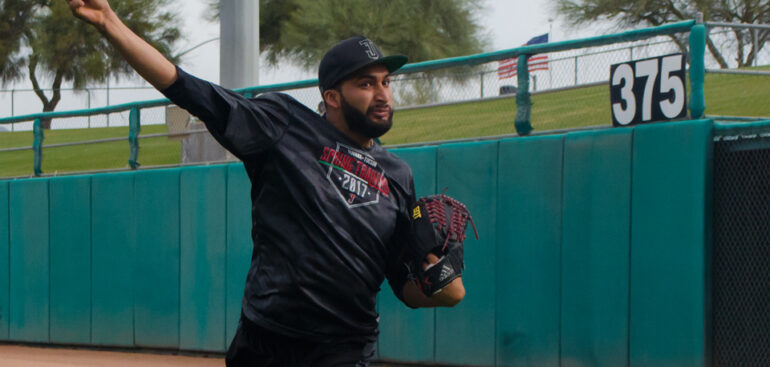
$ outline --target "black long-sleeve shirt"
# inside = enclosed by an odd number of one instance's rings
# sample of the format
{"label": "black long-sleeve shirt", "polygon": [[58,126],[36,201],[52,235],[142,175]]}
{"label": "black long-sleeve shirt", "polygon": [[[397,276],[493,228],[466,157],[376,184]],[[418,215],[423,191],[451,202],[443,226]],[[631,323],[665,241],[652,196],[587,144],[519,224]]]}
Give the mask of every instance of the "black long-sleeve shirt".
{"label": "black long-sleeve shirt", "polygon": [[272,331],[295,337],[321,341],[353,336],[372,337],[377,333],[376,297],[385,276],[399,299],[408,273],[400,258],[409,221],[409,209],[415,201],[412,172],[407,164],[376,144],[370,148],[360,148],[326,120],[288,95],[273,92],[250,100],[224,88],[194,77],[178,68],[178,80],[162,92],[173,102],[201,119],[215,138],[227,149],[242,160],[251,181],[253,253],[242,305],[245,316],[255,323]]}

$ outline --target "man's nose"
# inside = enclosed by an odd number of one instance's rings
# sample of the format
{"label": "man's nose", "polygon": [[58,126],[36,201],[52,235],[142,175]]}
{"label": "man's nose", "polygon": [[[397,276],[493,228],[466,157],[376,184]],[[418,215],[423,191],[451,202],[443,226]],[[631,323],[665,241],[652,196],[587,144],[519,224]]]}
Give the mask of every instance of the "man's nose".
{"label": "man's nose", "polygon": [[376,101],[381,102],[387,102],[388,100],[388,88],[380,83],[379,82],[375,89],[374,98]]}

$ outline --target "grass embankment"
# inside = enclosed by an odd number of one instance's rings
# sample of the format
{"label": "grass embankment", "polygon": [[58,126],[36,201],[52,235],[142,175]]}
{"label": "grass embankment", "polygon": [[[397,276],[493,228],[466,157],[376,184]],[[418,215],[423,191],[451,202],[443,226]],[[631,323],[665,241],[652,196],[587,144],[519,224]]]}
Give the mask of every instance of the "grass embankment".
{"label": "grass embankment", "polygon": [[[42,167],[44,173],[55,173],[128,167],[129,149],[127,127],[102,128],[45,131]],[[181,158],[181,142],[163,137],[140,140],[139,162],[146,166],[179,163]],[[33,154],[32,150],[0,152],[0,177],[31,175],[33,171]],[[0,133],[0,148],[23,147],[32,145],[34,134],[30,131],[8,132]],[[126,141],[49,148],[45,148],[46,145],[111,138],[126,137]],[[166,133],[167,129],[165,125],[148,125],[142,127],[142,134]]]}
{"label": "grass embankment", "polygon": [[[394,128],[381,139],[385,145],[454,139],[515,133],[514,122],[516,111],[515,98],[502,99],[402,111],[395,112]],[[610,124],[609,90],[605,85],[565,91],[533,95],[532,126],[537,131]],[[708,74],[706,78],[705,89],[708,115],[770,116],[770,77]],[[129,144],[125,141],[43,149],[43,172],[48,173],[65,172],[128,167]],[[181,145],[179,141],[162,137],[140,140],[139,162],[145,166],[179,163],[181,154]],[[44,145],[128,136],[128,127],[86,129],[46,131]],[[33,171],[33,155],[31,150],[16,152],[0,152],[0,177],[30,175]],[[32,132],[0,132],[0,148],[31,146],[33,139]],[[142,128],[142,134],[167,132],[165,125],[149,125]],[[769,66],[758,68],[770,71]]]}

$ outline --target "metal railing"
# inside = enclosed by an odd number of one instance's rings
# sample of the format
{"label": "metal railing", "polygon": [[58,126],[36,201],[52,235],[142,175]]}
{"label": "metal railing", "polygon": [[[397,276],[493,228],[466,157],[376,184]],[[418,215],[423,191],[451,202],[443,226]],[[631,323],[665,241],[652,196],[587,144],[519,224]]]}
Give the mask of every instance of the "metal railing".
{"label": "metal railing", "polygon": [[[593,56],[605,56],[609,58],[620,53],[627,53],[626,60],[633,60],[636,55],[645,55],[645,51],[652,48],[661,49],[671,49],[674,44],[669,38],[665,40],[649,41],[595,51],[589,50],[571,55],[565,54],[549,59],[549,65],[556,65],[562,63],[571,63],[572,75],[564,77],[565,82],[557,83],[538,83],[538,79],[533,76],[533,91],[553,90],[563,88],[569,83],[574,86],[583,85],[594,83],[592,75],[585,70],[581,70],[580,65],[590,63]],[[155,88],[148,85],[142,86],[134,86],[112,87],[108,84],[104,87],[86,87],[81,89],[67,88],[59,89],[62,94],[62,101],[60,106],[69,101],[69,105],[85,105],[86,109],[94,108],[94,104],[101,106],[110,106],[118,99],[127,99],[119,92],[132,91],[143,92],[147,91],[156,92]],[[28,109],[33,103],[36,107],[39,101],[34,89],[24,88],[0,89],[0,108],[8,102],[10,113],[7,117],[17,116],[17,103],[23,109]],[[489,97],[492,91],[486,90],[494,81],[487,80],[496,77],[497,67],[483,69],[477,73],[459,73],[467,75],[457,75],[453,77],[471,76],[478,77],[479,98]],[[110,127],[109,114],[103,122],[95,121],[93,125],[89,116],[84,123],[67,124],[66,128],[95,127]],[[65,101],[65,95],[76,97],[85,93],[85,98]],[[193,50],[201,46],[219,39],[215,38],[204,42],[180,55]],[[424,77],[411,78],[407,77],[400,80],[419,80]],[[17,131],[16,124],[11,124],[10,132]],[[51,88],[43,88],[42,92],[52,92]],[[122,121],[113,121],[112,125],[120,125]],[[127,101],[136,101],[134,96]]]}
{"label": "metal railing", "polygon": [[[76,97],[83,94],[86,96],[73,101],[70,99],[70,104],[81,105],[85,105],[85,109],[92,109],[96,105],[111,106],[116,98],[115,94],[131,92],[132,97],[128,100],[135,101],[137,90],[143,94],[148,91],[153,95],[157,94],[156,90],[152,87],[148,85],[146,86],[134,86],[116,87],[112,86],[98,87],[85,87],[80,89],[68,88],[59,88],[63,100],[70,97]],[[0,97],[5,97],[10,112],[9,117],[16,117],[20,106],[22,110],[27,109],[33,105],[38,105],[40,102],[34,89],[24,88],[8,89],[0,90]],[[90,117],[85,120],[85,127],[90,128],[92,125]],[[102,125],[110,127],[109,115],[106,119]],[[44,88],[40,90],[45,93],[54,91],[50,88]],[[10,132],[17,131],[15,124],[11,124]],[[63,101],[59,105],[66,103]],[[125,97],[120,99],[127,100]]]}
{"label": "metal railing", "polygon": [[[531,108],[530,73],[526,64],[530,57],[537,54],[544,54],[637,41],[662,36],[690,32],[689,48],[691,56],[690,79],[691,86],[690,103],[690,115],[693,119],[702,117],[705,107],[703,88],[705,69],[704,61],[706,29],[704,24],[698,24],[694,21],[685,21],[655,27],[581,39],[526,46],[486,53],[408,64],[396,73],[400,75],[431,72],[436,70],[457,67],[469,68],[492,62],[514,58],[518,60],[517,91],[515,96],[516,108],[514,123],[517,135],[527,135],[532,131],[531,118]],[[31,114],[0,119],[0,125],[29,121],[34,121],[34,137],[33,146],[29,148],[10,148],[14,150],[29,149],[34,150],[34,174],[39,177],[42,173],[42,142],[44,138],[41,120],[102,115],[129,111],[129,164],[132,170],[138,168],[139,139],[147,136],[139,136],[141,121],[141,110],[168,105],[172,103],[166,99],[159,99],[98,108],[72,111]],[[236,90],[239,94],[252,95],[273,91],[289,92],[306,88],[316,89],[317,79],[309,79],[295,82],[253,87]],[[92,143],[105,141],[105,139],[92,141]],[[165,134],[153,134],[153,138]]]}

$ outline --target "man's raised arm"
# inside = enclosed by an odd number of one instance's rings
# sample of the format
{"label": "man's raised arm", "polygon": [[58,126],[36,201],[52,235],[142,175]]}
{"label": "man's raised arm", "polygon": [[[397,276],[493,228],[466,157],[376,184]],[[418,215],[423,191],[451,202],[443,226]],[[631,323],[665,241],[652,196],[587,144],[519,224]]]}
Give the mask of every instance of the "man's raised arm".
{"label": "man's raised arm", "polygon": [[157,89],[162,90],[170,86],[177,78],[176,67],[157,50],[127,27],[123,23],[111,8],[106,0],[66,0],[72,12],[75,16],[95,26],[123,56],[126,60],[140,75]]}
{"label": "man's raised arm", "polygon": [[177,68],[157,50],[127,27],[109,6],[107,0],[67,0],[73,14],[96,27],[121,54],[124,59],[146,80],[173,102],[200,119],[218,142],[241,160],[249,160],[271,146],[283,133],[288,126],[288,109],[284,100],[276,96],[261,98],[259,103],[254,103],[245,97],[220,86],[194,77]]}

